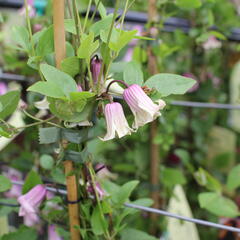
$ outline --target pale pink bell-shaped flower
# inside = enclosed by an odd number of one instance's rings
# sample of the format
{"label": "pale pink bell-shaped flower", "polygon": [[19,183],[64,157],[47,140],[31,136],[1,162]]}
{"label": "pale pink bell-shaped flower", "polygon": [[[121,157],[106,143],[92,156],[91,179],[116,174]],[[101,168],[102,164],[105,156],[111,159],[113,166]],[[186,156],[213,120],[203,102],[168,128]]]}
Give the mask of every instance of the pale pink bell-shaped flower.
{"label": "pale pink bell-shaped flower", "polygon": [[100,138],[101,140],[106,141],[115,138],[116,134],[120,138],[128,134],[131,134],[132,130],[129,126],[127,121],[124,115],[123,109],[120,103],[114,102],[115,103],[110,103],[106,105],[104,111],[106,120],[107,128],[107,133],[104,138]]}
{"label": "pale pink bell-shaped flower", "polygon": [[40,184],[38,185],[37,185],[24,195],[23,195],[18,198],[18,202],[20,203],[19,216],[24,216],[22,217],[26,218],[27,224],[29,227],[29,223],[37,223],[39,220],[39,218],[37,214],[38,213],[38,209],[41,203],[45,197],[47,192],[45,187],[43,187],[45,186]]}
{"label": "pale pink bell-shaped flower", "polygon": [[63,238],[59,236],[60,235],[56,232],[56,228],[55,225],[49,225],[48,228],[48,240],[62,240]]}
{"label": "pale pink bell-shaped flower", "polygon": [[166,104],[163,100],[158,100],[157,103],[159,104],[156,104],[152,101],[150,97],[148,97],[139,85],[135,84],[133,84],[124,90],[123,97],[129,106],[135,118],[133,124],[133,128],[137,129],[137,128],[146,124],[147,123],[151,122],[161,115],[160,110],[164,108]]}
{"label": "pale pink bell-shaped flower", "polygon": [[[8,198],[18,198],[20,195],[21,197],[22,187],[23,186],[19,185],[13,184],[10,190],[4,193],[4,196]],[[22,173],[18,171],[17,170],[12,168],[8,168],[6,172],[4,172],[4,175],[10,179],[10,180],[15,181],[21,181],[23,176],[22,177]]]}

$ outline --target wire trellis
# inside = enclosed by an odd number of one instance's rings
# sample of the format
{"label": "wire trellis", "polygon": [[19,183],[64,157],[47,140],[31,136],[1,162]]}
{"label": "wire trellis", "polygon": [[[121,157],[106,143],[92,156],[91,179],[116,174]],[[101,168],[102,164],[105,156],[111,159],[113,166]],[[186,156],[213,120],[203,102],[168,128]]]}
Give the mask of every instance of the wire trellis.
{"label": "wire trellis", "polygon": [[[183,216],[166,211],[149,207],[147,207],[135,204],[129,203],[125,203],[124,206],[130,208],[138,209],[139,210],[153,213],[161,215],[168,217],[177,219],[185,221],[190,222],[197,224],[215,228],[226,230],[228,231],[240,233],[240,229],[235,227],[228,226],[221,224],[216,223],[204,220]],[[46,189],[51,192],[56,193],[67,196],[67,191],[64,189],[59,189],[47,186],[46,185]],[[20,205],[0,202],[0,205],[3,205],[11,207],[17,207]],[[18,181],[12,181],[12,184],[18,185],[22,185],[25,183]]]}

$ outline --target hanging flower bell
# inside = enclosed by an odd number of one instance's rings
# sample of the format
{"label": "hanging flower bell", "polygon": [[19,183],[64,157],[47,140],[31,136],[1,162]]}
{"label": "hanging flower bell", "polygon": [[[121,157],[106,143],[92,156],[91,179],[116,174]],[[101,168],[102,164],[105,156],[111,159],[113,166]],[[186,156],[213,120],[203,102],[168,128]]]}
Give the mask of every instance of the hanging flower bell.
{"label": "hanging flower bell", "polygon": [[129,126],[127,121],[124,115],[123,109],[120,103],[114,102],[106,105],[104,111],[106,120],[107,128],[107,133],[104,138],[99,138],[104,141],[105,141],[113,139],[116,135],[120,138],[126,135],[131,134],[132,130]]}
{"label": "hanging flower bell", "polygon": [[156,105],[153,101],[152,101],[150,97],[148,97],[139,85],[135,84],[133,84],[124,90],[123,95],[124,100],[126,101],[130,108],[135,118],[133,124],[133,128],[137,129],[137,128],[146,124],[147,123],[151,122],[161,115],[160,110],[164,108],[166,104],[162,99],[158,100]]}

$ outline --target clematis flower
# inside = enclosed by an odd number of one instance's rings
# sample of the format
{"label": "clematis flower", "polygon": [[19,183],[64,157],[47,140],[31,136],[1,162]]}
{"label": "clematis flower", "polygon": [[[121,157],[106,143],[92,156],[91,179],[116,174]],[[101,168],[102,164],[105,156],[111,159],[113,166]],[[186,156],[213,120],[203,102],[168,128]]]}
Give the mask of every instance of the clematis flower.
{"label": "clematis flower", "polygon": [[99,83],[98,82],[98,80],[101,70],[102,62],[96,54],[91,60],[91,64],[90,67],[92,75],[94,85],[95,84]]}
{"label": "clematis flower", "polygon": [[[115,82],[112,84],[111,85],[109,89],[109,94],[111,94],[117,96],[122,96],[124,91],[124,89],[116,82]],[[106,81],[104,85],[105,89],[105,91],[108,86],[114,79],[110,79]]]}
{"label": "clematis flower", "polygon": [[98,163],[95,167],[95,168],[97,179],[101,180],[104,179],[117,179],[117,174],[114,174],[109,171],[106,165],[102,163]]}
{"label": "clematis flower", "polygon": [[37,185],[24,195],[23,195],[18,198],[18,202],[20,203],[19,216],[23,216],[26,221],[25,220],[25,224],[28,226],[31,226],[39,222],[39,218],[37,214],[38,213],[38,209],[41,203],[45,197],[47,192],[45,186],[40,184],[38,185]]}
{"label": "clematis flower", "polygon": [[[99,182],[97,182],[95,183],[96,191],[100,200],[102,200],[104,196],[108,195],[107,194],[104,189],[103,190]],[[88,181],[87,186],[87,192],[94,196],[95,194],[95,192],[93,187]]]}
{"label": "clematis flower", "polygon": [[0,95],[5,95],[3,94],[7,93],[8,89],[7,85],[3,82],[0,82]]}
{"label": "clematis flower", "polygon": [[[34,0],[28,0],[27,3],[29,17],[31,18],[35,17],[36,13],[34,6]],[[19,15],[23,16],[27,15],[26,14],[25,4],[19,11]]]}
{"label": "clematis flower", "polygon": [[221,48],[222,44],[221,41],[220,41],[214,36],[210,36],[207,40],[207,41],[202,44],[204,45],[202,45],[205,50],[208,50],[217,48]]}
{"label": "clematis flower", "polygon": [[164,108],[166,104],[163,100],[158,100],[156,105],[149,97],[148,97],[139,85],[135,84],[133,84],[124,90],[123,97],[129,106],[135,118],[133,125],[133,128],[137,129],[138,127],[142,126],[147,123],[151,122],[161,115],[160,110]]}
{"label": "clematis flower", "polygon": [[48,240],[62,240],[63,238],[59,236],[60,235],[56,232],[56,228],[55,225],[49,225],[48,228]]}
{"label": "clematis flower", "polygon": [[106,141],[115,138],[116,133],[117,134],[119,138],[120,138],[128,134],[131,134],[132,130],[129,126],[127,121],[124,115],[123,109],[120,103],[114,102],[115,103],[110,103],[106,105],[104,110],[107,126],[107,133],[104,138],[99,138],[104,141]]}
{"label": "clematis flower", "polygon": [[[17,197],[21,196],[22,188],[22,186],[14,184],[13,184],[10,190],[4,193],[5,197],[10,198],[19,198]],[[3,174],[11,180],[16,181],[21,181],[23,176],[22,177],[22,173],[12,168],[8,168],[6,172]]]}

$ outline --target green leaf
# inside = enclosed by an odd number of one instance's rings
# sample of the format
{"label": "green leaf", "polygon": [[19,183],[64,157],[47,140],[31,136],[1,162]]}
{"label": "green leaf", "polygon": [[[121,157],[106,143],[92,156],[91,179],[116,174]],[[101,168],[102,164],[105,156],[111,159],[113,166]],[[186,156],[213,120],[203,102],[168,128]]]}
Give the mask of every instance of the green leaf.
{"label": "green leaf", "polygon": [[71,57],[69,57],[64,59],[61,63],[61,67],[60,69],[64,72],[71,76],[72,77],[73,77],[79,73],[80,72],[79,59],[75,56]]}
{"label": "green leaf", "polygon": [[41,155],[40,159],[40,163],[41,167],[47,170],[51,170],[53,168],[54,164],[54,160],[52,156],[47,154],[42,154],[44,155]]}
{"label": "green leaf", "polygon": [[0,102],[2,105],[2,110],[0,112],[0,119],[3,119],[7,117],[13,113],[16,109],[18,105],[19,99],[20,101],[20,92],[18,91],[11,91],[1,96],[0,97]]}
{"label": "green leaf", "polygon": [[2,175],[0,175],[0,192],[4,192],[8,190],[12,187],[12,184],[10,180],[6,177]]}
{"label": "green leaf", "polygon": [[230,190],[234,190],[240,186],[240,164],[238,164],[238,165],[232,168],[227,178],[227,188]]}
{"label": "green leaf", "polygon": [[36,54],[39,56],[46,56],[46,55],[54,52],[54,47],[53,30],[53,26],[51,25],[52,26],[48,27],[40,37],[38,42],[36,50]]}
{"label": "green leaf", "polygon": [[29,172],[27,176],[24,184],[22,190],[22,194],[25,194],[34,187],[39,184],[43,184],[43,183],[40,176],[34,171],[33,170]]}
{"label": "green leaf", "polygon": [[4,21],[2,14],[1,12],[0,14],[0,23],[3,23]]}
{"label": "green leaf", "polygon": [[137,84],[141,86],[144,80],[143,77],[143,72],[142,72],[140,64],[134,61],[131,61],[127,63],[123,73],[123,78],[126,83],[130,85],[133,84]]}
{"label": "green leaf", "polygon": [[231,200],[227,198],[222,196],[218,193],[212,192],[205,192],[198,195],[198,197],[199,203],[201,208],[205,208],[206,209],[210,212],[218,216],[225,217],[237,217],[239,214],[238,208],[236,204]]}
{"label": "green leaf", "polygon": [[161,172],[162,180],[163,184],[167,186],[172,187],[177,184],[181,184],[182,185],[186,183],[186,179],[181,171],[177,169],[173,168],[167,168],[163,167]]}
{"label": "green leaf", "polygon": [[47,64],[41,64],[40,67],[40,69],[42,73],[47,81],[47,82],[51,82],[59,86],[66,96],[69,97],[69,93],[73,92],[77,92],[77,86],[75,81],[72,77],[65,73],[59,70],[54,67]]}
{"label": "green leaf", "polygon": [[125,62],[121,61],[119,62],[115,62],[111,64],[110,68],[110,72],[113,73],[119,73],[124,72],[124,70],[127,66],[128,62]]}
{"label": "green leaf", "polygon": [[37,232],[34,228],[30,228],[22,225],[18,230],[4,235],[2,236],[1,240],[18,240],[22,239],[27,240],[37,240],[38,234],[37,236]]}
{"label": "green leaf", "polygon": [[28,88],[27,91],[29,91],[36,92],[49,97],[56,98],[64,98],[65,96],[65,94],[62,89],[58,85],[53,82],[45,82],[39,81]]}
{"label": "green leaf", "polygon": [[7,137],[5,138],[9,138],[13,137],[13,135],[17,133],[16,129],[12,126],[8,124],[2,123],[0,123],[0,136]]}
{"label": "green leaf", "polygon": [[[5,216],[6,216],[10,213],[14,211],[15,212],[17,213],[19,209],[19,207],[6,206],[2,205],[0,208],[0,217]],[[0,202],[3,203],[13,204],[18,205],[18,203],[16,199],[10,199],[2,198],[4,199],[0,199]]]}
{"label": "green leaf", "polygon": [[193,8],[197,8],[201,7],[202,3],[201,0],[176,0],[176,5],[181,8],[191,9]]}
{"label": "green leaf", "polygon": [[66,178],[64,173],[61,168],[53,168],[55,169],[51,170],[51,176],[54,181],[61,184],[65,184],[65,182]]}
{"label": "green leaf", "polygon": [[[119,37],[120,33],[116,28],[113,28],[111,34],[110,38],[110,42],[117,42]],[[106,29],[104,30],[100,30],[100,39],[105,43],[107,43],[108,39],[108,37],[110,29]]]}
{"label": "green leaf", "polygon": [[196,82],[196,81],[190,78],[187,78],[179,75],[166,73],[161,73],[155,75],[151,77],[146,81],[144,85],[148,86],[150,88],[154,88],[163,96],[161,97],[165,97],[171,94],[183,94],[187,92]]}
{"label": "green leaf", "polygon": [[22,26],[14,26],[12,29],[12,34],[11,36],[14,42],[20,46],[26,51],[28,52],[30,48],[30,43],[29,34],[26,28]]}
{"label": "green leaf", "polygon": [[131,181],[126,183],[122,186],[120,187],[119,192],[118,192],[112,196],[113,202],[118,205],[122,205],[123,204],[127,201],[130,196],[132,192],[136,187],[138,185],[139,181],[133,180],[135,181]]}
{"label": "green leaf", "polygon": [[39,143],[42,144],[48,144],[55,143],[59,140],[60,136],[60,129],[56,127],[50,127],[46,128],[39,128]]}
{"label": "green leaf", "polygon": [[64,22],[64,26],[66,31],[75,35],[76,35],[76,30],[75,23],[74,19],[65,19]]}
{"label": "green leaf", "polygon": [[205,170],[201,168],[199,168],[197,172],[194,173],[194,176],[196,180],[201,186],[205,186],[208,190],[214,191],[221,192],[221,183],[215,178],[211,175]]}
{"label": "green leaf", "polygon": [[[94,234],[97,235],[102,235],[107,227],[107,221],[102,222],[104,221],[101,218],[101,213],[98,206],[97,205],[94,209],[90,220],[91,222],[92,229]],[[105,223],[105,227],[104,225]]]}
{"label": "green leaf", "polygon": [[93,98],[96,94],[91,92],[85,91],[81,91],[83,92],[74,92],[70,93],[70,99],[73,101],[77,101],[82,99],[86,99]]}
{"label": "green leaf", "polygon": [[[102,19],[106,17],[107,17],[107,12],[103,4],[102,5],[102,1],[100,0],[95,0],[95,5],[97,6],[98,4],[98,10]],[[98,2],[100,1],[100,3]]]}
{"label": "green leaf", "polygon": [[113,19],[113,14],[111,14],[109,15],[101,20],[100,20],[96,22],[90,27],[89,31],[92,31],[94,33],[95,37],[99,36],[100,32],[100,31],[109,30]]}
{"label": "green leaf", "polygon": [[121,240],[134,239],[139,240],[156,240],[159,238],[156,238],[150,235],[145,232],[135,229],[130,228],[126,228],[121,234]]}
{"label": "green leaf", "polygon": [[49,98],[48,100],[50,104],[49,107],[51,112],[59,118],[66,121],[73,122],[79,122],[89,120],[91,120],[92,116],[92,113],[95,106],[95,102],[94,100],[95,98],[89,100],[85,98],[81,98],[78,100],[74,101],[70,101],[62,99],[57,99]]}
{"label": "green leaf", "polygon": [[121,31],[118,37],[118,40],[116,42],[112,42],[112,40],[109,44],[110,49],[112,49],[114,51],[118,52],[125,46],[133,39],[137,32],[137,30],[134,30],[130,31]]}
{"label": "green leaf", "polygon": [[85,35],[82,39],[80,47],[78,49],[78,58],[85,59],[86,59],[87,62],[89,62],[92,55],[97,49],[99,46],[99,41],[94,41],[94,33],[92,32],[90,32],[89,35]]}

